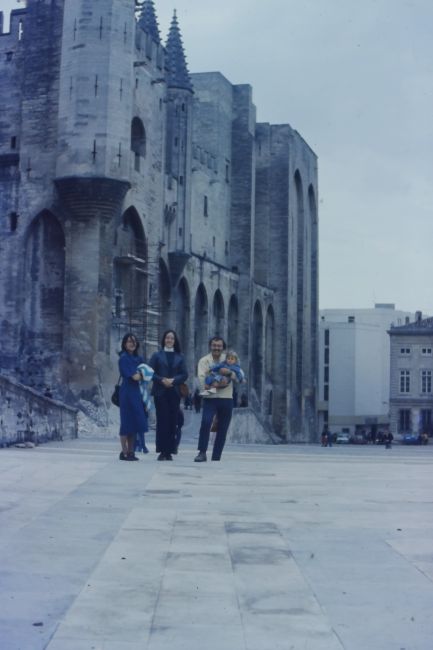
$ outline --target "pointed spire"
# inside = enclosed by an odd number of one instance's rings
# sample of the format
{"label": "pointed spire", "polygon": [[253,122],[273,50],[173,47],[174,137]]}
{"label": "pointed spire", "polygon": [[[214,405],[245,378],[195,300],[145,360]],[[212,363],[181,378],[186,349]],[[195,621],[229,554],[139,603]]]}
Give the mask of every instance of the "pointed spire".
{"label": "pointed spire", "polygon": [[173,87],[186,89],[192,91],[193,89],[187,66],[182,40],[176,14],[176,10],[174,10],[173,18],[171,24],[166,45],[166,60],[168,72],[168,87]]}
{"label": "pointed spire", "polygon": [[161,42],[159,28],[158,24],[153,0],[144,0],[141,6],[141,12],[139,17],[138,24],[143,31],[151,35],[154,41],[159,44]]}

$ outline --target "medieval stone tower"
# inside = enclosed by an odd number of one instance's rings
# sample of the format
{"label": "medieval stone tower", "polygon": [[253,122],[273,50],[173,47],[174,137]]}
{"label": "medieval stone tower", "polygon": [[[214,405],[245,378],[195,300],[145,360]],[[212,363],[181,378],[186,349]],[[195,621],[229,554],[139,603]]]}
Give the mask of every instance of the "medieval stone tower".
{"label": "medieval stone tower", "polygon": [[10,32],[0,31],[0,73],[3,80],[0,102],[0,309],[0,371],[42,391],[48,385],[60,400],[104,408],[116,370],[118,344],[125,331],[135,331],[147,356],[157,347],[161,331],[169,326],[178,330],[192,377],[198,358],[206,351],[208,338],[218,332],[237,350],[247,374],[249,402],[264,426],[271,427],[285,441],[311,441],[316,435],[318,268],[317,158],[298,133],[288,125],[257,124],[250,85],[232,85],[221,73],[189,73],[177,17],[173,17],[166,42],[163,46],[153,1],[145,0],[137,13],[134,0],[28,0],[27,8],[12,12]]}

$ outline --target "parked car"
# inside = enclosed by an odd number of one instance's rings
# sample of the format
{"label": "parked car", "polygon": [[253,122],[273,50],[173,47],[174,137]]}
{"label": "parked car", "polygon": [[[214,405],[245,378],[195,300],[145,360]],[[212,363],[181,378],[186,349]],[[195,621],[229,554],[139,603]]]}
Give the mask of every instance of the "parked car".
{"label": "parked car", "polygon": [[367,440],[365,436],[361,433],[356,433],[350,438],[350,442],[353,444],[361,445],[365,445],[367,444]]}
{"label": "parked car", "polygon": [[402,443],[405,444],[420,445],[422,442],[421,434],[410,432],[403,434],[402,439]]}
{"label": "parked car", "polygon": [[350,435],[347,433],[342,432],[337,434],[335,442],[338,444],[349,444],[350,442]]}

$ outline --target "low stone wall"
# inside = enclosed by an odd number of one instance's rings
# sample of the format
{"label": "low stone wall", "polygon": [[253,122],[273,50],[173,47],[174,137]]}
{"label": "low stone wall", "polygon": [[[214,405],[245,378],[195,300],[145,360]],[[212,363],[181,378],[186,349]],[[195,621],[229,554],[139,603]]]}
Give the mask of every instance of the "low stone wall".
{"label": "low stone wall", "polygon": [[6,377],[0,376],[0,447],[28,441],[36,444],[52,440],[61,440],[65,438],[77,438],[77,411],[57,401],[46,397],[34,390]]}
{"label": "low stone wall", "polygon": [[246,444],[278,444],[274,436],[265,429],[252,408],[248,407],[244,408],[237,408],[233,410],[233,414],[227,437],[227,442],[231,443]]}

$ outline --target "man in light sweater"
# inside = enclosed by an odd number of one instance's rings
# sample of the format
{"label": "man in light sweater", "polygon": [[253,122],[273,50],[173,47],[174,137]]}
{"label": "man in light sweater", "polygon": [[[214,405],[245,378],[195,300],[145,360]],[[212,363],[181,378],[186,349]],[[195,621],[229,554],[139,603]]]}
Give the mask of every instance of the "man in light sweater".
{"label": "man in light sweater", "polygon": [[[228,379],[223,378],[216,393],[203,396],[202,418],[199,436],[198,448],[199,454],[194,458],[195,462],[203,462],[207,461],[206,452],[208,447],[211,425],[215,415],[217,419],[217,430],[213,447],[212,461],[219,461],[223,450],[229,425],[231,420],[233,407],[233,383],[230,379],[236,380],[236,376],[228,369],[222,367],[219,371],[221,375],[226,375]],[[198,378],[201,389],[205,389],[205,378],[209,373],[211,367],[224,361],[226,345],[223,339],[215,335],[209,342],[210,353],[200,359],[198,366]]]}

